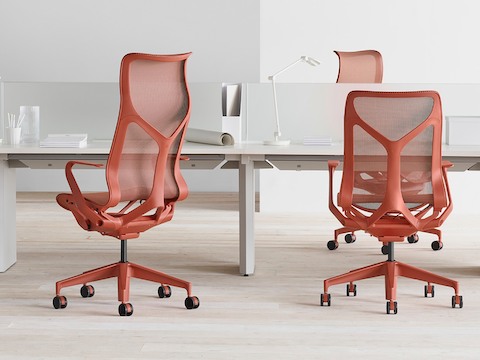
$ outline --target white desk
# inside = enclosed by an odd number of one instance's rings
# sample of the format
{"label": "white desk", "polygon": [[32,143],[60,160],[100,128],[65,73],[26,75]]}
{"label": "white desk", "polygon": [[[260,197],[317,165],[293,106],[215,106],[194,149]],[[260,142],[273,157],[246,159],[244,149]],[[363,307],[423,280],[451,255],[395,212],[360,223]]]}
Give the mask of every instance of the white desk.
{"label": "white desk", "polygon": [[[255,210],[255,168],[262,168],[274,166],[280,169],[311,170],[327,170],[327,160],[342,160],[343,147],[340,143],[329,146],[306,146],[293,144],[285,147],[278,146],[266,146],[258,144],[243,144],[232,146],[218,146],[197,144],[186,142],[181,153],[190,156],[190,161],[183,164],[185,168],[210,169],[220,166],[239,169],[239,225],[240,275],[254,274],[255,258],[254,214]],[[81,149],[69,148],[47,148],[20,146],[16,147],[0,145],[0,272],[4,272],[16,262],[16,216],[15,212],[16,202],[16,168],[25,167],[50,169],[63,167],[68,160],[79,159],[94,161],[104,161],[108,156],[109,144],[97,143]],[[454,163],[456,171],[480,170],[480,146],[444,146],[443,151],[444,158]]]}

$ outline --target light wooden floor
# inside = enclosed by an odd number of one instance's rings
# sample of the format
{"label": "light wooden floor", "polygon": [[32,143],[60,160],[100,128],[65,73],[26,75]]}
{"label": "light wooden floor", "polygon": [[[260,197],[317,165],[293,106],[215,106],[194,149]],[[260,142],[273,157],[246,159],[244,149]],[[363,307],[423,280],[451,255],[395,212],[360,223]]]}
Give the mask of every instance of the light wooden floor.
{"label": "light wooden floor", "polygon": [[411,280],[400,280],[398,292],[399,314],[386,316],[383,279],[371,279],[358,283],[358,297],[346,297],[344,285],[331,287],[332,307],[319,307],[323,279],[355,268],[384,260],[377,241],[360,233],[355,244],[341,244],[337,251],[327,251],[326,244],[338,223],[329,215],[279,214],[256,214],[256,271],[254,276],[244,277],[238,274],[238,218],[234,195],[194,194],[178,206],[173,221],[147,233],[141,239],[129,241],[129,260],[155,268],[192,282],[194,292],[201,300],[200,308],[189,311],[184,308],[185,291],[174,287],[171,299],[159,299],[156,295],[157,285],[133,279],[131,292],[134,314],[130,318],[117,315],[116,286],[114,279],[95,283],[96,293],[93,298],[81,299],[78,287],[66,288],[63,293],[68,299],[68,308],[56,311],[51,304],[57,280],[118,260],[118,241],[81,230],[71,215],[56,205],[51,194],[19,194],[17,204],[18,262],[7,272],[0,274],[0,359],[316,359],[478,359],[480,352],[480,263],[479,218],[451,215],[444,227],[444,249],[434,253],[430,248],[431,238],[424,234],[418,244],[401,243],[396,248],[396,259],[459,280],[464,301],[464,309],[451,309],[452,289],[436,286],[434,298],[423,298],[423,283]]}

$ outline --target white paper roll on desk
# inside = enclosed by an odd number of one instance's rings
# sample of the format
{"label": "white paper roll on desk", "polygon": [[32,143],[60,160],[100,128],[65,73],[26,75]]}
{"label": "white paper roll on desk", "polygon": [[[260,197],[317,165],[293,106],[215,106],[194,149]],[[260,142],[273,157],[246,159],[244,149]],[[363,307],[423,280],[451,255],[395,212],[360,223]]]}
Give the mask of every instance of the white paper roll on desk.
{"label": "white paper roll on desk", "polygon": [[232,135],[228,133],[215,131],[206,130],[200,129],[188,128],[186,135],[186,140],[192,142],[224,146],[227,145],[234,145],[234,139]]}

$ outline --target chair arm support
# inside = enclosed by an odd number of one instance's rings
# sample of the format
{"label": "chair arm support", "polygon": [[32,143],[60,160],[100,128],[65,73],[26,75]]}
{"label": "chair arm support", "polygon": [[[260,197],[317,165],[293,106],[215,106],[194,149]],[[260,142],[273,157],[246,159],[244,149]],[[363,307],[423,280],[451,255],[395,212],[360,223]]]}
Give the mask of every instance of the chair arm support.
{"label": "chair arm support", "polygon": [[332,171],[332,174],[333,172],[340,163],[340,161],[336,160],[330,160],[329,159],[328,164],[329,171]]}
{"label": "chair arm support", "polygon": [[447,173],[447,169],[454,166],[453,165],[450,161],[442,161],[442,173],[447,193],[447,197],[448,201],[447,207],[444,212],[446,218],[451,212],[452,210],[452,199],[448,181]]}
{"label": "chair arm support", "polygon": [[335,170],[338,166],[340,162],[337,160],[330,160],[328,161],[329,179],[329,204],[334,206],[333,199],[333,175]]}
{"label": "chair arm support", "polygon": [[72,168],[75,165],[81,165],[97,167],[103,167],[104,165],[102,164],[89,162],[85,161],[76,160],[72,160],[67,163],[66,167]]}
{"label": "chair arm support", "polygon": [[443,169],[449,168],[454,166],[452,162],[451,164],[451,162],[446,160],[442,160],[442,164],[441,165]]}
{"label": "chair arm support", "polygon": [[81,197],[83,199],[80,189],[72,171],[73,166],[78,165],[82,165],[96,167],[103,167],[103,164],[93,163],[82,161],[72,160],[67,163],[65,169],[66,178],[72,192],[77,201],[77,196]]}
{"label": "chair arm support", "polygon": [[67,163],[65,169],[66,178],[72,193],[74,199],[77,205],[76,206],[84,212],[93,213],[93,211],[88,207],[87,203],[73,174],[72,170],[73,166],[78,165],[83,165],[95,167],[99,168],[104,166],[103,164],[93,163],[82,161],[72,160]]}
{"label": "chair arm support", "polygon": [[340,161],[336,160],[329,160],[328,162],[329,174],[329,208],[330,210],[341,223],[344,224],[345,222],[345,218],[335,204],[333,198],[333,177],[335,169],[337,168],[340,163]]}

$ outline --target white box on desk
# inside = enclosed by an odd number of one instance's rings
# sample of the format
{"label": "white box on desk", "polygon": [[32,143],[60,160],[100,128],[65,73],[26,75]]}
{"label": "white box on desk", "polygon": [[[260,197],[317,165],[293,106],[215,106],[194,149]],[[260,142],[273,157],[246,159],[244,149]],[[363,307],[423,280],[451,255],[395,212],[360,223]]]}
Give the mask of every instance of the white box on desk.
{"label": "white box on desk", "polygon": [[224,133],[228,133],[233,136],[234,140],[235,143],[239,143],[242,142],[242,121],[241,116],[222,116],[222,132]]}
{"label": "white box on desk", "polygon": [[232,135],[236,144],[242,142],[242,118],[241,114],[242,108],[242,84],[234,84],[222,83],[222,132]]}
{"label": "white box on desk", "polygon": [[446,143],[449,145],[480,145],[480,116],[446,116]]}

